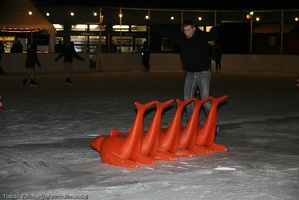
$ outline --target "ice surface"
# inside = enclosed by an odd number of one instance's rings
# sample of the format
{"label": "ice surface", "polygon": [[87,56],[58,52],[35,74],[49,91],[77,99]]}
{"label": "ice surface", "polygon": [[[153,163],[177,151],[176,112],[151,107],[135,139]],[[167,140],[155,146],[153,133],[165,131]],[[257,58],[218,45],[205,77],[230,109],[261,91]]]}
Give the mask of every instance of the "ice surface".
{"label": "ice surface", "polygon": [[[88,143],[98,135],[108,135],[110,130],[116,128],[121,132],[126,133],[134,120],[136,112],[134,102],[146,103],[153,100],[164,101],[171,99],[183,99],[184,72],[134,72],[92,73],[74,74],[72,78],[73,86],[64,86],[64,74],[36,74],[37,88],[21,87],[22,75],[13,75],[0,77],[0,94],[2,98],[3,110],[0,111],[0,199],[50,199],[70,199],[76,197],[94,199],[216,199],[299,199],[299,90],[295,88],[297,74],[269,73],[247,73],[225,72],[221,74],[212,74],[210,95],[217,97],[228,94],[228,100],[219,107],[220,132],[215,141],[227,147],[229,152],[214,152],[209,155],[198,155],[193,158],[181,158],[177,161],[159,161],[157,165],[140,165],[139,169],[134,169],[111,166],[103,163],[99,154]],[[171,120],[175,111],[175,103],[163,115],[162,123],[165,127]],[[149,126],[155,110],[145,115],[145,129]],[[200,119],[205,120],[202,112]]]}

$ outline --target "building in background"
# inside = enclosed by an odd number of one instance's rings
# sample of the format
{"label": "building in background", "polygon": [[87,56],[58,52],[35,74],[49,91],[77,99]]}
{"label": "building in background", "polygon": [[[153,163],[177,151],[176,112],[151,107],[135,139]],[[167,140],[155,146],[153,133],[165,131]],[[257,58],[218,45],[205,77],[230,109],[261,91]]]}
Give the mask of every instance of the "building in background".
{"label": "building in background", "polygon": [[[284,54],[295,55],[299,54],[299,9],[287,10],[257,10],[251,13],[249,10],[195,10],[139,8],[111,7],[100,6],[96,7],[62,6],[64,7],[50,6],[38,6],[37,8],[47,20],[53,24],[56,32],[55,43],[62,39],[65,46],[71,41],[75,42],[76,51],[81,52],[88,52],[90,56],[91,65],[95,64],[97,52],[116,53],[138,53],[144,41],[148,41],[151,47],[151,52],[156,53],[177,53],[179,50],[176,44],[171,42],[166,38],[162,38],[151,31],[145,24],[145,17],[148,16],[154,22],[170,30],[180,32],[182,29],[182,21],[185,19],[193,19],[199,28],[205,31],[209,31],[212,26],[219,26],[220,36],[217,42],[221,45],[223,54],[270,54],[279,55]],[[15,34],[0,32],[0,38],[6,38],[19,37]],[[34,36],[44,38],[45,34]],[[11,45],[8,41],[7,48]]]}

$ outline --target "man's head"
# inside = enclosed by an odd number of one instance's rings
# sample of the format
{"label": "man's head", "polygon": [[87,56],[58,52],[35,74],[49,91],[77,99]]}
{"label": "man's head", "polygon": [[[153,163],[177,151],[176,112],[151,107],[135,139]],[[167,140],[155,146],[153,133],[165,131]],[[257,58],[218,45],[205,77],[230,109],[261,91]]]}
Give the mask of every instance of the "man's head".
{"label": "man's head", "polygon": [[184,33],[187,38],[191,38],[193,35],[196,29],[195,26],[194,21],[190,20],[185,20],[183,24]]}

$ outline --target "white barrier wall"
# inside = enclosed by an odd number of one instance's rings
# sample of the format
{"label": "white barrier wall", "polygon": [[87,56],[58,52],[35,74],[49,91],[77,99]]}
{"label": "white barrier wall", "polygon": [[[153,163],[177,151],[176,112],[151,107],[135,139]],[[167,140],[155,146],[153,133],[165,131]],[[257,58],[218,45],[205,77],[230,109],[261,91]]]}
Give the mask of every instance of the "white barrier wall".
{"label": "white barrier wall", "polygon": [[253,71],[274,72],[291,72],[289,73],[295,72],[299,73],[299,56],[295,55],[242,55],[225,54],[223,57],[222,62],[222,66],[223,70],[238,71]]}
{"label": "white barrier wall", "polygon": [[[295,73],[299,73],[299,55],[256,55],[224,54],[222,60],[222,71],[233,71],[262,72],[280,72]],[[104,54],[102,64],[102,71],[122,71],[143,70],[141,54],[116,54]],[[183,67],[180,56],[179,54],[171,53],[152,53],[150,60],[150,71],[164,71],[175,70],[173,71],[183,70]],[[212,67],[212,71],[215,71],[215,67],[213,62]]]}
{"label": "white barrier wall", "polygon": [[[143,65],[142,64],[142,59],[141,54],[130,54],[109,53],[105,54],[102,54],[101,71],[140,71],[144,69]],[[160,70],[182,70],[182,65],[181,60],[179,54],[167,54],[153,53],[151,54],[150,63],[150,69],[151,71]]]}
{"label": "white barrier wall", "polygon": [[102,58],[100,70],[103,71],[136,71],[143,70],[141,58],[141,55],[139,54],[116,53],[115,53],[104,53],[101,58]]}
{"label": "white barrier wall", "polygon": [[[276,72],[299,73],[299,55],[251,55],[229,54],[224,54],[222,61],[222,71],[236,71],[259,72]],[[105,72],[122,71],[142,71],[143,69],[141,55],[136,53],[104,53],[101,57],[100,70]],[[178,71],[183,70],[180,55],[175,53],[151,53],[150,66],[151,71]],[[25,64],[26,54],[2,54],[2,60],[1,65],[3,69],[7,74],[14,73],[25,73]],[[59,61],[55,61],[55,57],[59,54],[53,53],[47,54],[39,54],[38,56],[42,66],[42,70],[37,69],[37,73],[51,73],[64,72],[63,57]],[[85,62],[83,62],[74,58],[74,72],[90,72],[90,65],[88,53],[80,53],[79,55],[85,58]],[[214,65],[212,65],[212,71],[216,71]]]}
{"label": "white barrier wall", "polygon": [[[26,72],[25,68],[26,54],[18,53],[5,54],[7,53],[3,54],[2,53],[2,58],[1,65],[3,69],[3,71],[7,74],[22,73]],[[64,64],[63,61],[63,57],[61,58],[57,61],[55,61],[55,59],[58,55],[58,53],[50,53],[46,54],[38,54],[38,58],[40,62],[41,66],[41,71],[36,65],[36,72],[39,73],[58,73],[65,72]],[[75,57],[73,60],[73,68],[74,72],[89,72],[90,70],[90,66],[89,55],[86,53],[78,53],[79,55],[85,59],[85,61],[77,60]]]}

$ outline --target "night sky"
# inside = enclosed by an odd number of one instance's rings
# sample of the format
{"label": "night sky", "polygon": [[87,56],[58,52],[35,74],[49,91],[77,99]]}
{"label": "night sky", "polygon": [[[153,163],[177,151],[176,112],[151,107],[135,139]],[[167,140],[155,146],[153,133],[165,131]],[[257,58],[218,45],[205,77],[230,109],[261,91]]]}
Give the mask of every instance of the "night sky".
{"label": "night sky", "polygon": [[298,9],[299,6],[294,4],[292,1],[288,0],[281,1],[281,0],[246,0],[211,0],[207,1],[193,0],[183,1],[185,0],[162,1],[156,0],[142,0],[138,1],[134,0],[62,0],[31,0],[37,6],[102,6],[125,7],[134,7],[159,8],[196,9],[227,10],[232,9],[249,10],[253,9],[260,10],[279,9],[277,10],[286,9]]}

